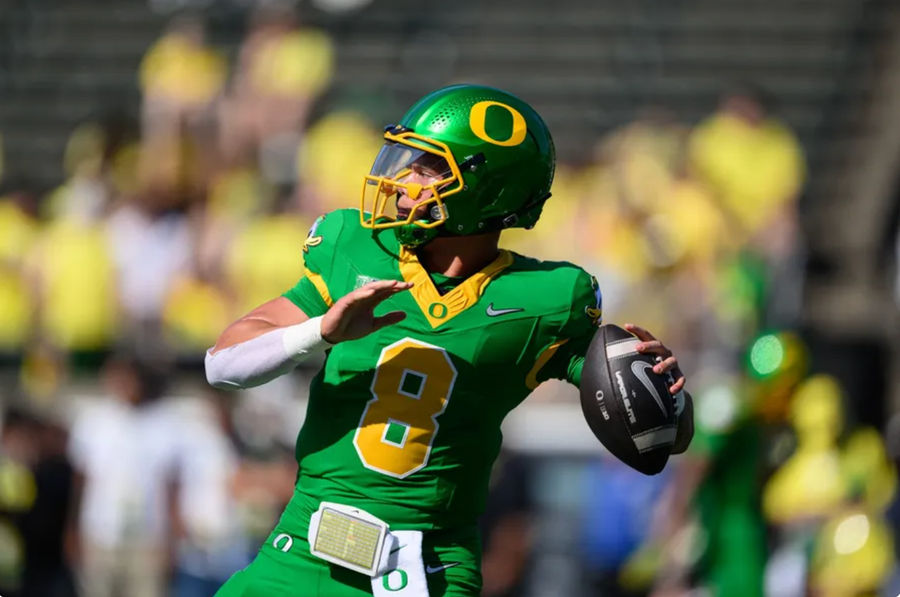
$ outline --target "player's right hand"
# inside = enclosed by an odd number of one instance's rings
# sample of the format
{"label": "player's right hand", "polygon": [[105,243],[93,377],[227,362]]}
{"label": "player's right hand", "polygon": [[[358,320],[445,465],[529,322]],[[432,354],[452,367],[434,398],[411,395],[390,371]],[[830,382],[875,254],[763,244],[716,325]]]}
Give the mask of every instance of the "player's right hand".
{"label": "player's right hand", "polygon": [[374,308],[388,298],[399,292],[407,290],[412,287],[411,283],[394,280],[379,280],[365,285],[341,297],[324,315],[321,324],[321,332],[323,339],[332,344],[361,338],[388,325],[396,324],[405,318],[406,314],[401,311],[393,311],[378,317],[374,316]]}

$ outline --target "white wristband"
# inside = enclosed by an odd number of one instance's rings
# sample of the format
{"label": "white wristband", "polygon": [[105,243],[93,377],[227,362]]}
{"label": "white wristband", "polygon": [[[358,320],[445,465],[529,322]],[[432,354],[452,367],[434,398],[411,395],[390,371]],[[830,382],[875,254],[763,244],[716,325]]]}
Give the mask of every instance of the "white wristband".
{"label": "white wristband", "polygon": [[324,316],[318,316],[301,323],[284,328],[282,339],[282,345],[287,356],[295,361],[301,361],[313,354],[326,350],[333,345],[321,337],[321,322]]}

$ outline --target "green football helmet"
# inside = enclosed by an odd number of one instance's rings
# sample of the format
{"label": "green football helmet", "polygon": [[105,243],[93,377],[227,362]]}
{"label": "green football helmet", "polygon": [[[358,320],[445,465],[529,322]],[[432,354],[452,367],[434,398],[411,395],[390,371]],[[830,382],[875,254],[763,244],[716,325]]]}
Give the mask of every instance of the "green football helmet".
{"label": "green football helmet", "polygon": [[[529,105],[513,95],[494,88],[472,85],[455,85],[438,90],[419,100],[397,124],[386,127],[384,134],[385,141],[363,186],[361,209],[362,225],[371,229],[394,228],[400,243],[409,246],[421,245],[440,235],[472,235],[513,227],[534,227],[550,192],[555,166],[555,150],[549,130],[539,115]],[[401,191],[419,203],[407,215],[396,210]],[[422,179],[411,175],[424,167],[430,175],[425,184],[410,181]]]}

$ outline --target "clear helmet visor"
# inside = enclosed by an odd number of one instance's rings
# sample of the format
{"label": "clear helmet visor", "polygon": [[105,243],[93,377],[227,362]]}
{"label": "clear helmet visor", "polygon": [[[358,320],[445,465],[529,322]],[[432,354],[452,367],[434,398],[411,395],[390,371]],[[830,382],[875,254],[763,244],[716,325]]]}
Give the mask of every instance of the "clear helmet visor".
{"label": "clear helmet visor", "polygon": [[[399,225],[412,224],[424,227],[433,227],[446,220],[446,210],[442,199],[460,185],[453,184],[456,178],[450,165],[443,156],[399,143],[389,141],[382,147],[365,181],[362,210],[367,213],[368,223],[373,227],[390,227]],[[411,201],[415,203],[415,210],[397,208],[402,195],[408,197],[404,202],[408,208]]]}

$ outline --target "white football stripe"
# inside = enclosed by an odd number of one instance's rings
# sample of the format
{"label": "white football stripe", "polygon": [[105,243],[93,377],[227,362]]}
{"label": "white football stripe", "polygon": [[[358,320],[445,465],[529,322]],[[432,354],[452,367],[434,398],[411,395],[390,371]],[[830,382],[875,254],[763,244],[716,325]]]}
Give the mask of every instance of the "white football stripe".
{"label": "white football stripe", "polygon": [[636,345],[640,343],[640,340],[634,338],[630,339],[627,339],[607,344],[606,349],[607,359],[610,360],[616,358],[633,354],[638,354],[638,351],[635,349]]}
{"label": "white football stripe", "polygon": [[669,444],[673,443],[676,435],[676,427],[672,426],[660,427],[632,436],[632,439],[639,452],[645,452],[661,445]]}

